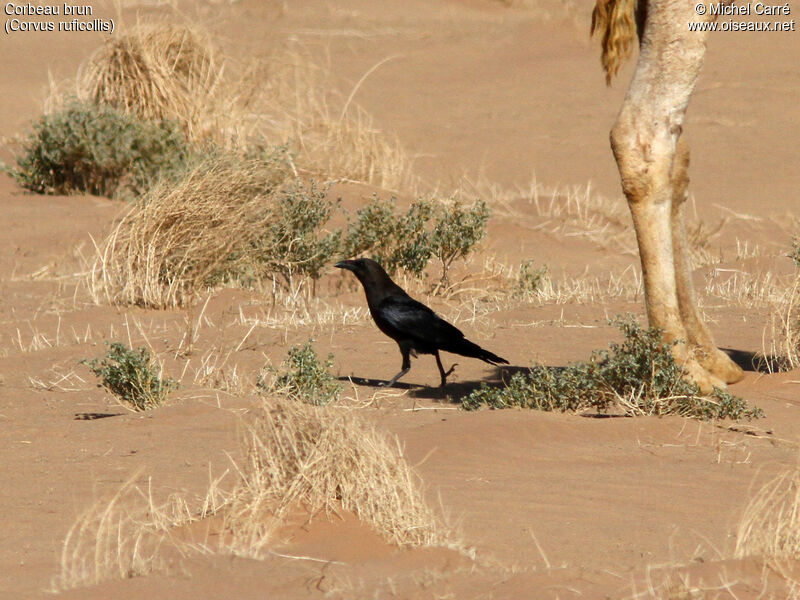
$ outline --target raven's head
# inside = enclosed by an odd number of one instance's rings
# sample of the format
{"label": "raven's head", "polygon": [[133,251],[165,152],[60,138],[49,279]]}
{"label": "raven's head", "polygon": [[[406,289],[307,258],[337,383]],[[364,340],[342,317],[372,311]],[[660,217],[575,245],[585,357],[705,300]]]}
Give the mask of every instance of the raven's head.
{"label": "raven's head", "polygon": [[391,281],[389,277],[379,263],[369,258],[359,258],[357,259],[344,260],[334,264],[335,267],[352,271],[357,278],[364,284],[366,282],[377,282]]}

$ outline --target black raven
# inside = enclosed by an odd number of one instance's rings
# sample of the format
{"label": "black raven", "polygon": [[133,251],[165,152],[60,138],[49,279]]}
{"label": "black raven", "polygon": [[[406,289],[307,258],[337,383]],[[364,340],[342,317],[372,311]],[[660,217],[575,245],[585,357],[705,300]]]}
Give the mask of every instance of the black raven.
{"label": "black raven", "polygon": [[456,364],[445,373],[439,354],[439,350],[480,359],[491,364],[508,364],[508,361],[482,348],[466,339],[461,331],[435,314],[430,308],[412,298],[394,282],[378,263],[368,257],[337,262],[334,267],[351,270],[363,285],[371,315],[379,329],[398,343],[402,356],[402,370],[386,384],[389,388],[410,370],[410,354],[416,357],[418,353],[434,355],[441,377],[441,387],[445,386],[447,376],[452,372]]}

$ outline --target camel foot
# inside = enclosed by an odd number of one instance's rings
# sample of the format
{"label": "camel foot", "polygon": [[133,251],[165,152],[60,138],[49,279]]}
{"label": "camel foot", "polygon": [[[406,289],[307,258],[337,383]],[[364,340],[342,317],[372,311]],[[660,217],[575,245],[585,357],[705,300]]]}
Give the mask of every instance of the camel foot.
{"label": "camel foot", "polygon": [[729,384],[735,383],[744,378],[744,371],[725,353],[717,348],[713,348],[709,351],[705,349],[699,348],[695,351],[698,361],[703,368],[717,378]]}
{"label": "camel foot", "polygon": [[686,378],[697,385],[701,393],[707,395],[713,393],[714,388],[724,389],[728,388],[726,382],[716,376],[705,369],[700,363],[693,359],[690,359],[679,364],[681,364],[686,374]]}

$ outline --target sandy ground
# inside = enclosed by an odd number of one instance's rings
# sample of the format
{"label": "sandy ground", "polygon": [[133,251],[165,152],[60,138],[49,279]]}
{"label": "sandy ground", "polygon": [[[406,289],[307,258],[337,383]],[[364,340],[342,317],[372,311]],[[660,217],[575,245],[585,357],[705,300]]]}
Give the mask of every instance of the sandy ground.
{"label": "sandy ground", "polygon": [[[438,390],[435,362],[425,356],[416,361],[398,396],[386,396],[369,384],[348,386],[345,395],[358,398],[363,416],[398,438],[425,482],[427,498],[455,522],[474,559],[449,549],[401,550],[386,543],[351,515],[288,524],[264,561],[226,556],[174,558],[165,572],[64,592],[67,598],[635,598],[786,598],[786,583],[754,559],[731,560],[737,522],[758,485],[796,463],[800,428],[798,374],[749,374],[731,390],[764,410],[768,417],[748,424],[704,423],[676,418],[607,418],[515,411],[463,413],[450,401],[501,374],[478,361],[461,360],[446,394]],[[81,511],[134,476],[158,497],[204,495],[210,477],[223,473],[238,450],[237,418],[249,400],[194,381],[203,357],[215,348],[238,348],[229,363],[251,378],[267,360],[278,365],[291,345],[315,337],[318,353],[334,352],[336,374],[376,381],[391,378],[401,363],[396,347],[362,313],[348,322],[266,324],[270,300],[254,292],[226,289],[210,295],[193,352],[178,359],[176,350],[200,309],[164,311],[98,306],[88,301],[79,273],[124,206],[101,197],[31,197],[3,174],[0,178],[2,213],[0,272],[0,509],[0,596],[14,599],[49,597],[65,535]],[[464,178],[510,188],[536,180],[545,188],[589,185],[611,203],[621,203],[617,173],[608,146],[608,131],[623,97],[630,64],[612,88],[605,88],[596,45],[588,38],[588,11],[544,0],[525,10],[490,1],[354,0],[275,3],[245,0],[236,3],[202,2],[181,7],[183,17],[203,22],[235,56],[267,59],[274,48],[298,43],[329,62],[334,82],[348,93],[367,70],[388,57],[359,87],[354,100],[372,114],[380,128],[398,134],[423,180],[449,190]],[[710,226],[726,221],[708,249],[721,259],[695,273],[700,289],[726,269],[791,271],[786,253],[798,210],[800,115],[800,35],[793,33],[713,34],[708,57],[688,118],[696,212]],[[433,307],[463,328],[467,336],[522,367],[536,360],[556,366],[584,358],[618,336],[605,319],[620,312],[643,313],[642,298],[636,294],[563,303],[521,304],[475,313],[457,299],[430,298]],[[487,259],[513,264],[532,258],[557,277],[606,278],[637,266],[636,255],[591,236],[571,234],[521,202],[497,208],[478,256],[464,270],[478,270]],[[67,78],[103,38],[98,34],[17,34],[0,36],[0,137],[17,134],[40,113],[49,75]],[[163,408],[139,415],[117,405],[78,361],[103,355],[104,341],[120,339],[142,344],[146,339],[184,385]],[[700,297],[720,345],[747,354],[762,351],[766,308],[703,292]],[[333,269],[321,280],[321,307],[364,307],[362,294]],[[132,23],[138,14],[178,19],[165,8],[141,5],[119,13],[98,4],[97,12]],[[351,207],[369,200],[372,187],[340,183],[331,191]],[[265,320],[250,333],[242,314]],[[744,243],[760,256],[739,260]]]}

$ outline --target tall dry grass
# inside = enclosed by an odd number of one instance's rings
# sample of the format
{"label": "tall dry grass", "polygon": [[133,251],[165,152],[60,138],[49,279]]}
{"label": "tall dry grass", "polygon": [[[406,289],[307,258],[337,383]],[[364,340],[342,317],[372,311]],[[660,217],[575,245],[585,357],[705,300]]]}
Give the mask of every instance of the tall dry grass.
{"label": "tall dry grass", "polygon": [[[233,459],[234,485],[223,488],[224,477],[211,481],[205,497],[192,502],[177,494],[157,503],[149,486],[144,491],[134,484],[140,473],[136,473],[112,496],[93,504],[77,519],[64,541],[59,572],[52,583],[55,591],[95,584],[108,579],[136,577],[163,570],[176,558],[205,553],[228,553],[260,559],[271,545],[278,543],[274,535],[291,510],[306,509],[314,517],[348,510],[390,542],[405,547],[444,546],[462,549],[448,528],[424,500],[421,478],[407,463],[397,440],[389,439],[352,412],[325,409],[291,401],[272,401],[261,399],[244,418],[241,459]],[[206,535],[200,540],[184,527],[213,516],[217,521],[205,527]]]}
{"label": "tall dry grass", "polygon": [[396,136],[377,127],[369,114],[353,100],[365,80],[383,61],[378,62],[346,94],[333,82],[330,69],[321,67],[304,50],[284,50],[260,61],[241,64],[219,50],[210,35],[195,25],[161,25],[140,23],[123,33],[113,36],[81,65],[73,86],[51,84],[51,93],[46,103],[47,111],[54,110],[71,97],[113,106],[146,119],[166,119],[177,123],[190,141],[200,144],[212,143],[217,148],[251,153],[265,147],[289,143],[300,168],[331,178],[370,183],[391,190],[412,187],[414,182],[410,160]]}
{"label": "tall dry grass", "polygon": [[450,532],[424,500],[420,478],[407,463],[397,440],[390,441],[372,426],[350,412],[332,410],[291,401],[263,400],[251,410],[244,429],[245,457],[238,472],[240,480],[233,492],[225,516],[225,526],[230,535],[230,549],[240,554],[256,557],[270,541],[272,533],[290,508],[302,505],[312,513],[334,513],[342,509],[352,512],[392,543],[409,547],[454,545]]}
{"label": "tall dry grass", "polygon": [[272,195],[286,174],[272,162],[216,157],[197,164],[180,182],[162,181],[144,195],[119,222],[107,238],[97,248],[97,257],[89,273],[89,287],[95,301],[163,308],[184,305],[200,291],[239,276],[260,278],[263,267],[258,254],[264,251],[262,235],[272,216]]}
{"label": "tall dry grass", "polygon": [[62,546],[59,572],[52,582],[53,591],[59,591],[92,585],[111,579],[142,576],[165,569],[164,549],[169,548],[183,553],[188,547],[175,543],[170,532],[177,526],[192,522],[197,516],[182,497],[173,494],[163,503],[155,502],[150,489],[143,490],[134,484],[140,473],[136,473],[124,483],[118,491],[109,498],[98,500],[80,515],[69,531]]}
{"label": "tall dry grass", "polygon": [[775,299],[770,303],[770,312],[767,326],[768,336],[771,341],[771,353],[784,362],[782,366],[788,370],[800,368],[800,274],[797,274],[790,285]]}
{"label": "tall dry grass", "polygon": [[746,271],[726,269],[714,269],[706,279],[705,292],[707,296],[719,298],[726,303],[751,308],[764,309],[768,312],[763,334],[763,349],[759,367],[766,371],[800,369],[800,274],[793,277],[777,275],[770,271],[755,274]]}
{"label": "tall dry grass", "polygon": [[790,562],[800,560],[800,470],[796,469],[783,472],[765,484],[750,501],[745,509],[737,528],[734,557],[739,558],[750,556],[762,557],[770,566],[779,572],[789,574],[791,567]]}
{"label": "tall dry grass", "polygon": [[264,85],[253,110],[265,117],[261,126],[267,140],[289,141],[297,156],[298,166],[333,179],[344,179],[369,183],[388,190],[413,189],[416,184],[410,159],[395,135],[379,128],[369,114],[354,101],[359,88],[386,60],[378,61],[353,87],[346,96],[332,79],[330,68],[321,66],[302,48],[295,48],[273,56],[263,68],[263,74],[254,78],[264,80]]}
{"label": "tall dry grass", "polygon": [[199,27],[190,25],[138,23],[128,30],[111,37],[80,66],[74,84],[67,87],[51,84],[51,93],[45,105],[47,112],[57,109],[69,97],[77,96],[80,100],[109,105],[147,120],[168,120],[177,124],[189,140],[198,144],[213,143],[217,148],[234,149],[245,145],[253,122],[248,108],[255,89],[243,79],[235,80],[227,73],[228,59],[222,55],[206,32]]}

